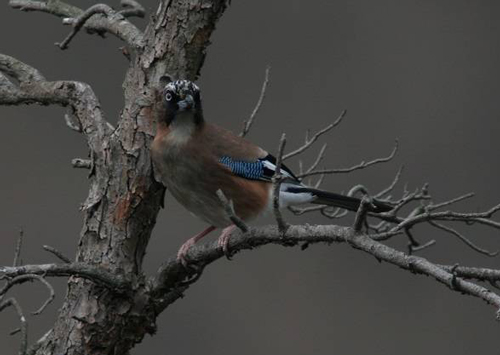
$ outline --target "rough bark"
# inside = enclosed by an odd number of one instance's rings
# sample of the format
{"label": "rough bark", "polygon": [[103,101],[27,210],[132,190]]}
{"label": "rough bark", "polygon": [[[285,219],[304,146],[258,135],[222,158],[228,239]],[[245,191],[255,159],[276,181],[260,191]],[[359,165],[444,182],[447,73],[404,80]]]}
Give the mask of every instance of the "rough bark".
{"label": "rough bark", "polygon": [[197,77],[204,60],[206,47],[217,20],[227,7],[226,0],[172,1],[164,0],[145,32],[143,45],[133,52],[130,64],[123,86],[125,94],[125,105],[119,125],[114,132],[106,137],[105,144],[92,147],[93,169],[90,178],[90,193],[84,207],[84,222],[77,253],[77,262],[104,267],[114,274],[123,275],[131,280],[133,292],[126,294],[117,293],[87,280],[75,277],[70,279],[66,297],[53,330],[37,351],[37,354],[65,354],[69,355],[90,354],[125,354],[148,333],[154,333],[156,313],[149,307],[148,293],[141,270],[143,258],[160,206],[164,188],[155,181],[150,156],[149,146],[155,133],[156,93],[160,76],[166,73],[193,79]]}

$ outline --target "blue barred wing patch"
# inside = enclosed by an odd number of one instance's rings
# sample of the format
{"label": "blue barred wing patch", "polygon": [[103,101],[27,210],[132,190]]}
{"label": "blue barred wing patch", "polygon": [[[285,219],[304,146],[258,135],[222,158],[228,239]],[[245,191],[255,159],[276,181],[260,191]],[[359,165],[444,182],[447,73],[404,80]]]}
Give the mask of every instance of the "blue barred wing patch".
{"label": "blue barred wing patch", "polygon": [[[276,158],[269,154],[265,157],[254,161],[234,160],[230,157],[224,156],[219,159],[219,162],[229,168],[233,174],[237,175],[244,178],[254,180],[261,180],[270,182],[275,173],[276,165]],[[292,171],[283,164],[282,163],[281,174],[291,181],[300,183],[299,179],[294,175]]]}
{"label": "blue barred wing patch", "polygon": [[260,180],[264,178],[264,167],[263,162],[259,160],[252,162],[238,160],[234,160],[228,156],[224,156],[219,159],[220,163],[228,167],[234,174],[248,179],[255,180]]}

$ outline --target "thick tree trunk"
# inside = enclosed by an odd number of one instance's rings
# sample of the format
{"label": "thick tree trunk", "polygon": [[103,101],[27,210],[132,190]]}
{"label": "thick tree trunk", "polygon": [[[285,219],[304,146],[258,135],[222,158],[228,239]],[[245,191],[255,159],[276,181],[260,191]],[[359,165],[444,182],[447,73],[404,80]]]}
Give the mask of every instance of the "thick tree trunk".
{"label": "thick tree trunk", "polygon": [[158,82],[160,76],[167,73],[183,78],[195,79],[202,65],[209,39],[216,22],[227,6],[226,0],[206,0],[174,1],[164,0],[145,32],[144,44],[137,51],[132,53],[131,63],[123,85],[125,93],[125,104],[118,128],[106,138],[104,146],[91,152],[94,165],[90,179],[90,194],[84,206],[84,223],[77,254],[78,261],[105,267],[114,273],[123,275],[132,281],[133,293],[121,294],[82,279],[74,277],[69,280],[67,295],[54,328],[36,354],[65,354],[69,355],[86,354],[125,354],[148,333],[154,332],[156,315],[150,302],[147,285],[141,271],[143,258],[160,206],[164,188],[155,181],[149,147],[155,132],[155,123]]}

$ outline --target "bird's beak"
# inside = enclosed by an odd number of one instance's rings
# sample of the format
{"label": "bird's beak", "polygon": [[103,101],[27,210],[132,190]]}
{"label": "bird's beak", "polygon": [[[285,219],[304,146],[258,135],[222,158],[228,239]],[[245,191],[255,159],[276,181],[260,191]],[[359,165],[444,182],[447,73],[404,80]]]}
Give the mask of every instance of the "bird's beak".
{"label": "bird's beak", "polygon": [[179,111],[186,111],[192,109],[195,105],[192,95],[187,94],[184,99],[178,102]]}

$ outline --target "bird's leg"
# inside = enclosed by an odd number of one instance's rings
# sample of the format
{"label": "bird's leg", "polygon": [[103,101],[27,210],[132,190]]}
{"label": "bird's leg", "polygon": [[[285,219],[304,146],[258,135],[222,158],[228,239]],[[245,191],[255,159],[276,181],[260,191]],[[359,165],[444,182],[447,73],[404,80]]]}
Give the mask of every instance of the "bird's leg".
{"label": "bird's leg", "polygon": [[218,240],[218,247],[222,248],[223,251],[227,258],[230,259],[230,254],[228,250],[228,245],[229,239],[231,232],[237,227],[234,224],[230,226],[225,228],[222,232]]}
{"label": "bird's leg", "polygon": [[210,226],[204,230],[193,237],[189,239],[182,245],[177,254],[177,260],[181,262],[185,268],[186,267],[188,263],[186,259],[186,255],[189,249],[190,248],[197,242],[205,236],[217,228],[214,226]]}

